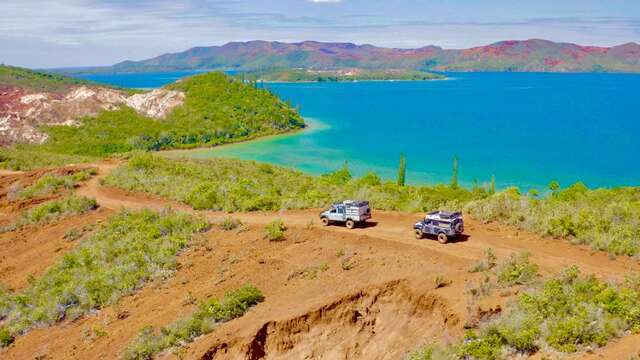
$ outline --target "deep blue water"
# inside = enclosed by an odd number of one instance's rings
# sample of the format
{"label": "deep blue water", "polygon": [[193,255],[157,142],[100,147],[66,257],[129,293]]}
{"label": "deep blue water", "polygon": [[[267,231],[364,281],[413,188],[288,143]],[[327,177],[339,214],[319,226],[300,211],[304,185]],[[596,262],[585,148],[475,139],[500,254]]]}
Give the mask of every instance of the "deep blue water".
{"label": "deep blue water", "polygon": [[[461,182],[469,186],[475,179],[481,184],[495,175],[498,187],[519,186],[524,190],[534,187],[542,190],[553,179],[566,186],[579,180],[592,187],[640,184],[640,75],[616,74],[458,73],[448,75],[453,79],[444,81],[272,84],[264,85],[294,105],[299,105],[302,115],[312,120],[312,130],[298,135],[272,138],[209,150],[192,152],[195,157],[228,156],[265,161],[298,168],[313,173],[322,173],[339,168],[346,160],[354,173],[361,174],[371,170],[388,179],[395,178],[400,153],[406,154],[409,183],[436,183],[450,181],[453,156],[459,157]],[[139,87],[152,81],[146,80],[138,84],[131,78],[117,85]]]}
{"label": "deep blue water", "polygon": [[177,80],[184,77],[200,73],[203,71],[175,71],[173,72],[160,72],[138,73],[108,74],[82,74],[75,76],[80,78],[110,85],[128,88],[138,88],[143,89],[160,87],[176,81]]}

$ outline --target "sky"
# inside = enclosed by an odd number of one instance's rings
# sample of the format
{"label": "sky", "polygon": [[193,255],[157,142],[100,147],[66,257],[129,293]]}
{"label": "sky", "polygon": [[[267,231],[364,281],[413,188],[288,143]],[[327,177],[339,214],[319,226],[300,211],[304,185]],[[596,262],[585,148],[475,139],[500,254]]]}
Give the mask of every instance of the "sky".
{"label": "sky", "polygon": [[640,42],[640,0],[635,0],[0,0],[0,63],[36,68],[109,65],[125,60],[141,60],[169,52],[179,52],[195,46],[221,45],[227,42],[255,40],[300,41],[306,40],[351,42],[403,48],[437,45],[447,48],[464,48],[489,44],[498,41],[537,38],[588,45],[610,46],[630,42]]}

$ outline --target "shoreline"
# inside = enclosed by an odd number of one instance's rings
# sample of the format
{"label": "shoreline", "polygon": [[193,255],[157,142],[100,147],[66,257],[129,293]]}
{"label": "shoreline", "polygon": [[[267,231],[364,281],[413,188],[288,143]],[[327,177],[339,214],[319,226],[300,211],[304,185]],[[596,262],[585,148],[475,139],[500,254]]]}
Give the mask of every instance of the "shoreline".
{"label": "shoreline", "polygon": [[283,133],[260,136],[244,139],[240,141],[207,147],[198,147],[187,149],[179,149],[163,150],[156,152],[159,155],[173,158],[178,157],[186,153],[195,153],[207,151],[218,151],[216,150],[235,146],[244,145],[250,142],[254,143],[257,142],[270,141],[276,139],[294,136],[298,136],[302,134],[325,129],[329,127],[328,125],[314,118],[303,118],[305,122],[305,127],[288,131]]}

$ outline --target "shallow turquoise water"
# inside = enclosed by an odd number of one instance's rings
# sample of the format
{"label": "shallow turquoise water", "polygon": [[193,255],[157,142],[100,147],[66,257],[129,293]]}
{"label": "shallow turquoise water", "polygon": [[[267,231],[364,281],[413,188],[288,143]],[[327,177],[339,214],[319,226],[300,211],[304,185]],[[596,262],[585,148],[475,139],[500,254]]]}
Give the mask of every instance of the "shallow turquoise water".
{"label": "shallow turquoise water", "polygon": [[315,174],[336,170],[347,160],[351,170],[358,175],[373,171],[388,179],[395,179],[400,152],[407,155],[408,181],[414,183],[436,183],[450,181],[453,156],[458,156],[460,165],[459,175],[462,184],[471,185],[475,179],[481,184],[495,175],[498,187],[518,186],[525,190],[534,187],[542,189],[552,180],[557,180],[564,186],[580,180],[591,186],[639,185],[640,179],[640,76],[622,74],[466,73],[448,75],[453,78],[447,81],[272,84],[264,85],[279,96],[300,106],[302,115],[310,119],[312,129],[298,134],[192,152],[193,157],[226,156],[263,161],[297,168]]}

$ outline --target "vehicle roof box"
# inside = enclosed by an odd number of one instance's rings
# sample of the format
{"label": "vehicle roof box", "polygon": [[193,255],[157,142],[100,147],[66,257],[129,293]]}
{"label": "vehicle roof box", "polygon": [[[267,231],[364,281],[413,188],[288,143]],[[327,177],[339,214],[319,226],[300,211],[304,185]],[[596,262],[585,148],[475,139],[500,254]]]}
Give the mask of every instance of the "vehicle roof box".
{"label": "vehicle roof box", "polygon": [[441,219],[454,219],[462,216],[461,212],[457,212],[439,211],[434,211],[429,213],[428,212],[428,217],[433,218],[438,217]]}
{"label": "vehicle roof box", "polygon": [[360,200],[345,200],[342,204],[346,206],[353,206],[360,207],[369,206],[369,202],[368,201]]}

